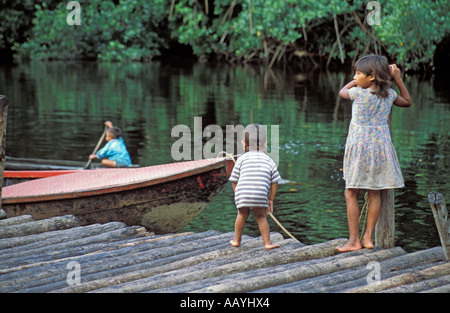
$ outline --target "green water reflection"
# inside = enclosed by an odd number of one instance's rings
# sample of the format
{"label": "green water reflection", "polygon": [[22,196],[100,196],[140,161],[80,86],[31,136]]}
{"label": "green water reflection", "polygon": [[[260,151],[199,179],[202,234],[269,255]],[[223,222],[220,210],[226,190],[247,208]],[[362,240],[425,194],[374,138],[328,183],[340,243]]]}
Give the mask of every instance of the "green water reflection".
{"label": "green water reflection", "polygon": [[[0,65],[0,94],[6,94],[10,100],[7,139],[7,155],[13,156],[86,161],[103,130],[103,121],[110,120],[121,128],[133,162],[144,166],[172,162],[171,148],[176,139],[171,137],[171,130],[175,125],[184,124],[193,129],[195,115],[201,117],[203,127],[212,124],[219,125],[225,130],[226,125],[244,125],[251,123],[278,125],[280,134],[279,169],[282,177],[292,183],[280,185],[275,204],[275,215],[286,228],[304,243],[311,244],[348,235],[341,168],[346,136],[351,114],[351,103],[338,98],[338,91],[353,73],[331,72],[297,73],[287,69],[270,71],[260,67],[234,67],[225,65],[152,63],[144,64],[115,64],[58,62],[46,63],[33,62],[14,66]],[[449,171],[450,92],[440,79],[414,76],[404,78],[414,101],[413,107],[407,109],[395,107],[393,113],[393,136],[407,188],[396,191],[396,244],[410,251],[440,245],[427,197],[431,191],[439,191],[445,194],[449,189],[448,175]],[[235,211],[231,186],[227,185],[207,209],[182,231],[199,231],[215,229],[225,232],[233,231]],[[244,232],[251,235],[259,235],[256,222],[250,219]],[[271,230],[280,231],[276,225],[270,221]]]}

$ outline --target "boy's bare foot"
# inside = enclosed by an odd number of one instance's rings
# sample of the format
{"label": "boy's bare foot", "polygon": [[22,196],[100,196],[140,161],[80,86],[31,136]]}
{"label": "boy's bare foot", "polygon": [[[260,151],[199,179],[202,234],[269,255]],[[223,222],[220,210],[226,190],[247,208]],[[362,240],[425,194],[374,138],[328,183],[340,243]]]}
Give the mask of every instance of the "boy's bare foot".
{"label": "boy's bare foot", "polygon": [[230,243],[233,247],[239,247],[240,246],[240,242],[239,241],[231,240]]}
{"label": "boy's bare foot", "polygon": [[362,247],[360,243],[358,242],[354,243],[350,242],[347,242],[347,244],[341,247],[336,247],[336,251],[337,250],[340,252],[347,252],[354,251],[362,249]]}
{"label": "boy's bare foot", "polygon": [[281,246],[278,244],[267,244],[266,246],[265,244],[265,249],[268,250],[276,248],[278,248]]}

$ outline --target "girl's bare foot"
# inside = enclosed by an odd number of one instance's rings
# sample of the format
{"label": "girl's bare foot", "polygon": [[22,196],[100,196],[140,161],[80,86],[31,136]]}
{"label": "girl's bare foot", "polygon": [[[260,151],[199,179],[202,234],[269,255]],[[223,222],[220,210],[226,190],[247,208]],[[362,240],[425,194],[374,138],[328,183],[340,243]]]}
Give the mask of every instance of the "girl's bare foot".
{"label": "girl's bare foot", "polygon": [[240,242],[233,239],[233,240],[230,241],[230,244],[234,247],[239,247],[240,246]]}
{"label": "girl's bare foot", "polygon": [[354,243],[349,241],[347,244],[341,247],[336,247],[336,251],[337,250],[340,252],[347,252],[354,251],[362,249],[362,247],[359,241]]}
{"label": "girl's bare foot", "polygon": [[266,250],[275,249],[273,248],[278,248],[281,246],[278,244],[266,244],[265,247]]}
{"label": "girl's bare foot", "polygon": [[374,245],[372,241],[368,239],[363,238],[362,241],[362,243],[361,243],[363,247],[369,249],[373,249],[374,247]]}

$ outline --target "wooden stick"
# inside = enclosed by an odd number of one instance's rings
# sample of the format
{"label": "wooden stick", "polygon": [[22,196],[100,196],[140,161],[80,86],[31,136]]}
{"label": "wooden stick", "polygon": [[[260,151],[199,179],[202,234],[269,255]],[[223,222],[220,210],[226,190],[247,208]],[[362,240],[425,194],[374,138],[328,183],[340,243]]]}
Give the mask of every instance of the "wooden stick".
{"label": "wooden stick", "polygon": [[441,244],[442,244],[447,261],[450,261],[450,225],[448,221],[448,212],[445,204],[444,197],[441,193],[435,192],[431,192],[428,197],[429,201],[433,214],[434,219],[437,227],[440,238]]}
{"label": "wooden stick", "polygon": [[[106,135],[108,128],[109,127],[105,126],[105,129],[96,146],[92,154],[96,154],[99,148]],[[85,167],[85,169],[88,169],[90,166],[92,162],[91,158],[87,163]]]}
{"label": "wooden stick", "polygon": [[296,241],[298,242],[300,241],[296,239],[291,233],[286,230],[278,220],[274,217],[272,213],[269,213],[270,216],[283,231],[290,237]]}

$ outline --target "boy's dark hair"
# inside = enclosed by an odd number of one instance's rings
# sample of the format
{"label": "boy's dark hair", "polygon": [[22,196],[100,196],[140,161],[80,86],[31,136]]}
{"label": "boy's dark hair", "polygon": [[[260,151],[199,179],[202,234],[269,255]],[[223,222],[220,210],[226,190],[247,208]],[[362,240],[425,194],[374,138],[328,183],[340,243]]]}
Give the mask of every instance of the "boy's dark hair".
{"label": "boy's dark hair", "polygon": [[376,89],[372,93],[382,98],[387,98],[389,95],[389,90],[392,85],[391,76],[388,62],[386,57],[371,54],[363,57],[358,60],[355,64],[354,68],[368,76],[373,74],[375,78],[374,82]]}
{"label": "boy's dark hair", "polygon": [[111,127],[110,129],[109,127],[107,131],[114,136],[115,139],[117,139],[121,137],[121,132],[120,128],[116,127]]}
{"label": "boy's dark hair", "polygon": [[267,134],[265,128],[258,124],[251,124],[246,127],[245,126],[244,132],[245,152],[252,151],[265,151],[266,147],[267,138]]}

